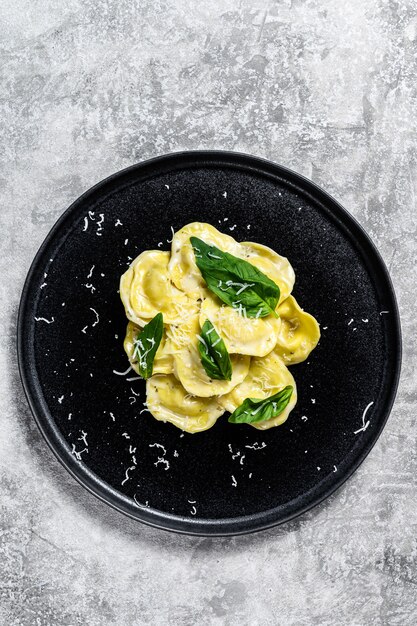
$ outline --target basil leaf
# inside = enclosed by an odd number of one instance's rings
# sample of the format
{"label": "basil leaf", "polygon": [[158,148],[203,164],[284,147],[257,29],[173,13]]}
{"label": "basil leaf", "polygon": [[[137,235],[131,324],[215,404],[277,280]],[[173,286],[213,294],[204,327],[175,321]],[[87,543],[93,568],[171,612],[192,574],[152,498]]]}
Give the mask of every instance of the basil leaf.
{"label": "basil leaf", "polygon": [[260,270],[248,262],[207,244],[197,237],[189,237],[194,250],[196,263],[209,289],[219,297],[223,302],[237,310],[244,316],[252,318],[264,317],[272,313],[275,317],[279,317],[275,311],[280,295],[280,288]]}
{"label": "basil leaf", "polygon": [[231,423],[246,423],[250,424],[268,420],[281,414],[288,404],[290,400],[293,390],[293,386],[287,386],[272,396],[265,399],[247,398],[230,416],[228,420]]}
{"label": "basil leaf", "polygon": [[213,324],[207,319],[203,325],[201,331],[201,335],[197,336],[199,341],[198,346],[202,364],[208,376],[212,379],[227,380],[231,380],[232,374],[232,366],[230,358],[223,339],[219,336]]}
{"label": "basil leaf", "polygon": [[145,325],[134,341],[134,345],[133,358],[138,360],[139,374],[145,379],[152,377],[154,359],[162,338],[163,330],[163,317],[162,313],[158,313],[149,323]]}

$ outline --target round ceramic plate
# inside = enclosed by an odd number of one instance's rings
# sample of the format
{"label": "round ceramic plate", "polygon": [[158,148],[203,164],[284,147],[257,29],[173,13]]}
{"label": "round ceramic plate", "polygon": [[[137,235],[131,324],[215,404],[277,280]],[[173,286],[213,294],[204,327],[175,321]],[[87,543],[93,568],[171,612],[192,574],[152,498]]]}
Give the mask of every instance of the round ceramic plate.
{"label": "round ceramic plate", "polygon": [[[65,467],[93,494],[130,517],[160,528],[200,535],[230,535],[263,529],[295,517],[326,498],[347,479],[367,455],[381,433],[391,408],[399,379],[401,343],[398,312],[390,278],[378,252],[358,223],[330,196],[304,177],[270,162],[242,154],[222,152],[187,152],[156,158],[117,173],[86,192],[61,217],[44,242],[29,271],[19,310],[18,348],[21,377],[32,412],[48,444]],[[145,384],[116,374],[129,366],[122,346],[127,322],[118,294],[119,279],[133,258],[146,249],[170,249],[171,232],[192,221],[208,222],[239,240],[259,241],[288,257],[296,272],[294,294],[301,305],[321,322],[322,339],[307,361],[291,368],[298,387],[298,403],[285,425],[262,432],[245,425],[230,425],[225,414],[210,431],[191,435],[156,420],[144,408]]]}

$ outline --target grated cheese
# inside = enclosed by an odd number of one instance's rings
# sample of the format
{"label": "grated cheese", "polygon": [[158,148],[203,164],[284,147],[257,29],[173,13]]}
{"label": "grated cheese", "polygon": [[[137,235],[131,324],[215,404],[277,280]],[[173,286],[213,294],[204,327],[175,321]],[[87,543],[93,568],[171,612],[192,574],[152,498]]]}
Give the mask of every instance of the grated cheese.
{"label": "grated cheese", "polygon": [[155,461],[154,466],[159,466],[157,465],[161,464],[165,465],[164,470],[167,471],[170,467],[169,461],[166,459],[162,457],[158,457],[156,463]]}
{"label": "grated cheese", "polygon": [[104,214],[102,213],[99,214],[100,219],[101,220],[97,221],[97,228],[98,226],[96,233],[97,236],[102,236],[103,225],[102,227],[102,225],[104,221]]}
{"label": "grated cheese", "polygon": [[135,465],[132,466],[126,469],[125,474],[125,478],[121,483],[122,487],[128,480],[130,480],[129,472],[135,470]]}
{"label": "grated cheese", "polygon": [[374,400],[368,404],[363,413],[362,418],[362,427],[356,431],[353,431],[355,435],[361,432],[367,431],[366,430],[370,424],[370,420],[369,420],[365,422],[365,418],[369,409],[374,404]]}
{"label": "grated cheese", "polygon": [[260,446],[257,441],[252,445],[245,445],[245,446],[247,449],[260,450],[266,447],[267,444],[264,441]]}
{"label": "grated cheese", "polygon": [[133,366],[129,366],[129,367],[126,371],[122,372],[119,372],[115,370],[113,370],[113,373],[117,375],[124,376],[130,371],[131,371],[132,367]]}
{"label": "grated cheese", "polygon": [[41,321],[46,322],[44,323],[50,324],[54,322],[54,317],[51,318],[51,320],[49,320],[43,317],[37,317],[33,318],[38,322]]}
{"label": "grated cheese", "polygon": [[90,310],[96,315],[96,319],[94,323],[93,322],[92,327],[96,326],[99,322],[99,315],[95,309],[91,307],[90,306]]}

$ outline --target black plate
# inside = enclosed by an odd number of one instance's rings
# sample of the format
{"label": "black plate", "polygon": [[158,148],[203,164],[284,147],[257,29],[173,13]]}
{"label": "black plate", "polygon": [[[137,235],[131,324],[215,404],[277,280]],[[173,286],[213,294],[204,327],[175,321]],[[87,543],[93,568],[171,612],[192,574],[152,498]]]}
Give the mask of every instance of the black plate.
{"label": "black plate", "polygon": [[[305,178],[273,163],[246,155],[221,152],[187,152],[157,158],[119,172],[89,190],[66,211],[49,234],[31,266],[23,292],[19,314],[18,347],[21,377],[32,412],[47,442],[64,466],[90,491],[115,508],[143,522],[165,529],[200,535],[227,535],[259,530],[287,520],[317,504],[339,487],[366,457],[383,429],[395,396],[400,369],[401,349],[399,317],[390,278],[377,250],[360,226],[334,199]],[[126,322],[117,291],[120,276],[133,258],[145,249],[168,248],[171,232],[192,221],[207,221],[239,240],[254,240],[270,246],[289,258],[297,274],[294,294],[304,308],[316,316],[322,327],[322,340],[307,362],[293,367],[299,394],[298,404],[284,425],[263,433],[247,426],[230,425],[224,415],[210,431],[185,436],[171,425],[158,422],[143,410],[144,383],[112,374],[127,367],[122,345]],[[371,401],[368,427],[360,433],[363,411]]]}

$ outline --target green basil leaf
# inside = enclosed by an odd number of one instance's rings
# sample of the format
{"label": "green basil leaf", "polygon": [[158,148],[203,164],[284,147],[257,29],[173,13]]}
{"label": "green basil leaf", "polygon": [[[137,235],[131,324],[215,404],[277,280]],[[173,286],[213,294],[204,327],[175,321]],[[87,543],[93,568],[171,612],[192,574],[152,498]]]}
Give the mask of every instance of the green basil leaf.
{"label": "green basil leaf", "polygon": [[247,398],[230,416],[228,420],[231,423],[255,423],[268,420],[281,414],[288,404],[290,400],[293,390],[293,386],[287,386],[272,396],[265,399]]}
{"label": "green basil leaf", "polygon": [[264,317],[270,314],[278,317],[275,311],[280,295],[280,288],[260,270],[248,262],[207,244],[197,237],[189,237],[194,251],[196,263],[209,289],[219,297],[223,302],[237,310],[244,316],[252,318]]}
{"label": "green basil leaf", "polygon": [[137,359],[140,375],[145,379],[152,377],[154,359],[162,338],[163,332],[163,317],[162,313],[158,313],[149,323],[145,325],[134,341],[135,345],[132,358]]}
{"label": "green basil leaf", "polygon": [[230,358],[223,339],[220,337],[212,323],[207,319],[203,325],[201,331],[201,336],[198,334],[198,347],[202,364],[208,376],[212,379],[227,380],[231,380],[232,374],[232,366]]}

